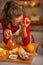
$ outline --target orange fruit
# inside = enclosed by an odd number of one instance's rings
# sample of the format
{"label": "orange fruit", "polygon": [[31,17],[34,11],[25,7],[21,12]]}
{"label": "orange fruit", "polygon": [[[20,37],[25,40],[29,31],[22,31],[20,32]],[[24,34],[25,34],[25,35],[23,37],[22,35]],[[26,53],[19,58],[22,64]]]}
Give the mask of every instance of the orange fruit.
{"label": "orange fruit", "polygon": [[3,50],[2,55],[3,56],[5,56],[7,54],[7,50]]}
{"label": "orange fruit", "polygon": [[26,50],[31,53],[35,52],[34,51],[34,45],[33,44],[29,44],[26,46]]}
{"label": "orange fruit", "polygon": [[7,50],[4,50],[0,51],[0,56],[5,56],[7,54]]}

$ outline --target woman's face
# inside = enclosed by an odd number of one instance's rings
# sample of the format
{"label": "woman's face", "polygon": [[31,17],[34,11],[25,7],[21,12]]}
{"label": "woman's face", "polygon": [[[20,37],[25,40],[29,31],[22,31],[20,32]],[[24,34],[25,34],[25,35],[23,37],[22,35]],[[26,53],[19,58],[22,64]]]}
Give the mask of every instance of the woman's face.
{"label": "woman's face", "polygon": [[15,25],[19,25],[23,20],[23,15],[22,15],[18,17],[17,17],[12,20],[12,24]]}

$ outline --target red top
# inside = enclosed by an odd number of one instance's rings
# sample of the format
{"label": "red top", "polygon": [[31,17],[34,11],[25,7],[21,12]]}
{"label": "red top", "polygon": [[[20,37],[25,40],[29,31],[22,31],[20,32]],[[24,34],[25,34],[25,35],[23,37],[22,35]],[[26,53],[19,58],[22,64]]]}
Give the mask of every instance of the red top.
{"label": "red top", "polygon": [[[9,28],[8,27],[5,22],[5,18],[4,17],[0,19],[1,25],[2,23],[3,35],[3,40],[5,43],[6,45],[9,39],[5,39],[4,37],[4,33],[5,29]],[[27,33],[27,37],[26,38],[22,38],[23,44],[26,46],[30,41],[30,24],[26,29]],[[16,26],[11,25],[11,28],[10,28],[13,34],[15,32],[20,28],[17,26]],[[24,20],[26,17],[27,16],[24,16]],[[30,22],[29,21],[29,23],[30,23]]]}

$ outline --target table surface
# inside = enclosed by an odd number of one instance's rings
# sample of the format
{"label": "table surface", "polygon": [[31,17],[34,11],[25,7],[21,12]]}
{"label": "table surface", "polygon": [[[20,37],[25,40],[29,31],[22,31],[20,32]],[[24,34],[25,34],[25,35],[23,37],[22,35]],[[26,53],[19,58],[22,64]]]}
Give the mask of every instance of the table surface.
{"label": "table surface", "polygon": [[[32,61],[37,53],[35,52],[34,52],[31,58],[27,60],[18,59],[14,60],[8,58],[8,55],[4,56],[5,57],[0,57],[0,62],[7,62],[16,63],[27,64],[31,64]],[[37,50],[38,46],[38,44],[36,43],[31,43],[35,46],[35,50]],[[4,44],[2,43],[0,43],[0,47],[4,48]]]}

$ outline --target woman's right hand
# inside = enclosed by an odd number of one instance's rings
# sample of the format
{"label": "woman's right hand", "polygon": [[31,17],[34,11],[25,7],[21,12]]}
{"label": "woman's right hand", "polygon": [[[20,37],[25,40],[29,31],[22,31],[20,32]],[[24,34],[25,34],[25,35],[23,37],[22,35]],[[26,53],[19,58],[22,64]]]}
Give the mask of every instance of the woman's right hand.
{"label": "woman's right hand", "polygon": [[4,31],[4,36],[7,40],[8,39],[12,37],[12,34],[11,30],[7,29]]}

